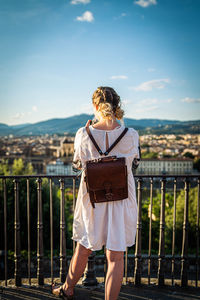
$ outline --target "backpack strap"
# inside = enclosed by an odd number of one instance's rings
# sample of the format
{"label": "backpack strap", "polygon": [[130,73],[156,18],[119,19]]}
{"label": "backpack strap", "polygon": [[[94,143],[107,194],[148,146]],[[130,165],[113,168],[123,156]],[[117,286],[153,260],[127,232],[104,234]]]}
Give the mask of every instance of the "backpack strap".
{"label": "backpack strap", "polygon": [[87,127],[88,126],[85,127],[88,134],[93,143],[97,150],[100,154],[101,155],[103,155],[103,153],[101,149],[99,147],[95,140],[90,131],[89,126]]}
{"label": "backpack strap", "polygon": [[106,151],[104,154],[107,155],[108,155],[108,154],[116,145],[122,138],[126,133],[128,130],[127,126],[122,133],[120,135],[115,141]]}
{"label": "backpack strap", "polygon": [[89,126],[87,127],[85,127],[88,134],[93,143],[97,150],[100,154],[101,155],[108,155],[108,154],[116,145],[122,138],[128,130],[127,126],[124,130],[111,146],[107,149],[105,153],[103,153],[101,149],[99,147],[95,140],[90,131]]}

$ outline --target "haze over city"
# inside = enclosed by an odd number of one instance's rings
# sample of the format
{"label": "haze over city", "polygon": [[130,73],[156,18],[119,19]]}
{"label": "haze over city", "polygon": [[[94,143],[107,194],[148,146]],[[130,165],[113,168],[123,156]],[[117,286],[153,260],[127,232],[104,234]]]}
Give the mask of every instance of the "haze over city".
{"label": "haze over city", "polygon": [[138,119],[143,118],[154,118],[180,120],[199,120],[200,106],[200,89],[199,85],[200,65],[199,57],[200,49],[200,40],[199,33],[200,23],[199,14],[200,4],[198,0],[125,0],[109,0],[105,1],[89,0],[8,0],[0,0],[0,27],[1,35],[0,76],[1,80],[0,95],[0,122],[10,125],[20,124],[29,122],[33,123],[53,118],[63,118],[83,113],[93,113],[91,102],[92,94],[97,87],[101,85],[112,86],[121,97],[126,117]]}

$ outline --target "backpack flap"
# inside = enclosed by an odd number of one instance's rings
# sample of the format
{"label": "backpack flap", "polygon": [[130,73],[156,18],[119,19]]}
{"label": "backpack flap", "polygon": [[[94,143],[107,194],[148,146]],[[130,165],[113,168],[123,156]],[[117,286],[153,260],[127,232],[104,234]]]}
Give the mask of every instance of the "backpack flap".
{"label": "backpack flap", "polygon": [[86,173],[88,185],[89,190],[94,191],[100,190],[104,189],[104,186],[107,186],[110,181],[111,187],[111,189],[122,188],[123,188],[126,182],[127,172],[127,167],[125,164],[125,158],[123,157],[117,159],[113,161],[109,161],[101,162],[103,161],[95,162],[87,162],[86,165]]}
{"label": "backpack flap", "polygon": [[107,157],[107,160],[104,158],[94,161],[90,161],[86,162],[86,174],[85,179],[87,188],[93,208],[94,207],[94,203],[101,202],[113,201],[118,200],[122,200],[128,198],[127,170],[127,166],[125,164],[125,157],[110,159],[110,157]]}

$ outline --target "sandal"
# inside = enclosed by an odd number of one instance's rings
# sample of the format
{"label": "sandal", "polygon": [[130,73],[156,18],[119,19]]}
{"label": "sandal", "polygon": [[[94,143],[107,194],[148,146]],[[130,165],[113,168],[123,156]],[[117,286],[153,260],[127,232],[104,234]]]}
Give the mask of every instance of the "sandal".
{"label": "sandal", "polygon": [[54,293],[53,292],[54,289],[52,288],[55,286],[55,282],[53,282],[51,286],[51,293],[55,296],[60,297],[65,300],[72,300],[74,299],[74,295],[66,295],[65,291],[64,293],[63,285],[61,285],[59,290],[59,294],[57,295]]}

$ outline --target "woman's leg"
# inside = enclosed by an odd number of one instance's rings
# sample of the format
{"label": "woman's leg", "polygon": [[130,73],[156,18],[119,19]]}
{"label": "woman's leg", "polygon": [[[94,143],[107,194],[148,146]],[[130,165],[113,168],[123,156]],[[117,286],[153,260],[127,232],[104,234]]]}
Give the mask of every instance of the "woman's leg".
{"label": "woman's leg", "polygon": [[105,287],[105,300],[117,300],[121,287],[123,278],[124,268],[124,252],[122,251],[114,251],[106,249],[106,255],[108,263],[108,267],[106,276]]}
{"label": "woman's leg", "polygon": [[[86,248],[79,243],[78,242],[75,251],[71,260],[66,280],[63,287],[64,291],[67,295],[72,295],[73,293],[74,287],[82,275],[85,269],[86,265],[88,261],[88,257],[92,252],[92,251]],[[59,288],[57,288],[52,291],[56,294],[59,294]]]}

